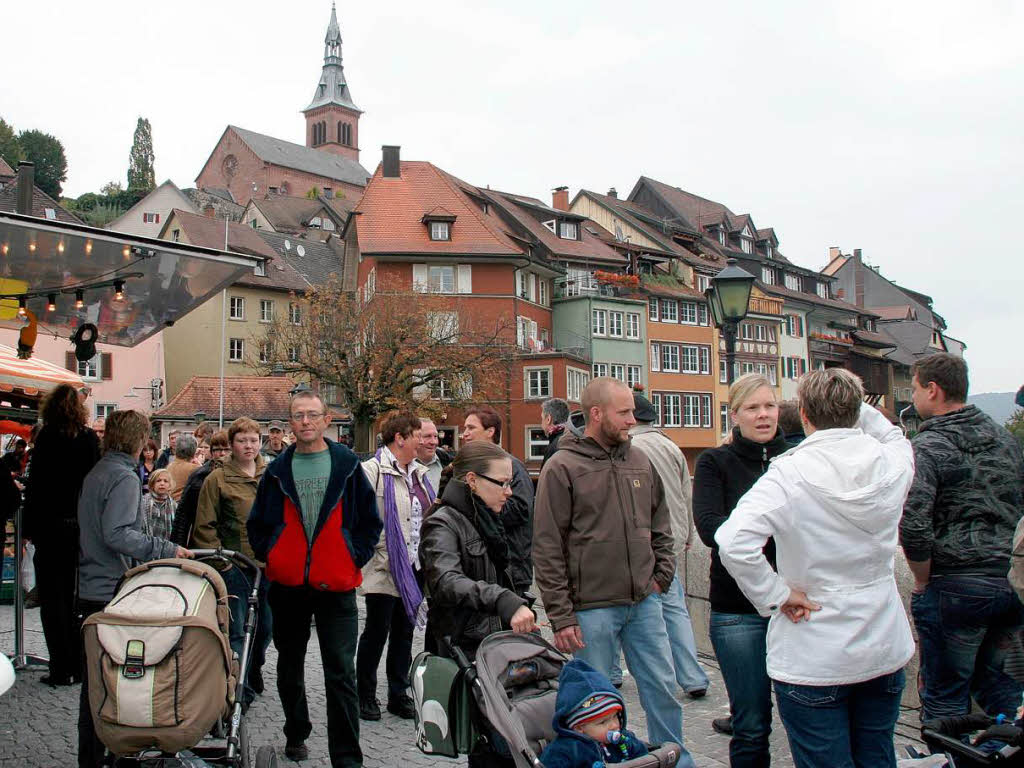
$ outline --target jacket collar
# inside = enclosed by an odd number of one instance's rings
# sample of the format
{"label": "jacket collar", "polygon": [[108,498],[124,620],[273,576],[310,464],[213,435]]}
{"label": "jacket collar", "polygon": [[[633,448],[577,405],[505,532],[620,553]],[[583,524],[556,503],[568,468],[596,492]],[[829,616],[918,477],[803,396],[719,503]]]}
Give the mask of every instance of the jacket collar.
{"label": "jacket collar", "polygon": [[[325,438],[331,459],[331,472],[324,498],[324,505],[321,510],[332,508],[342,494],[344,487],[352,473],[359,465],[358,457],[345,446]],[[292,459],[297,449],[293,443],[265,468],[264,475],[277,479],[283,491],[297,507],[301,509],[292,469]]]}
{"label": "jacket collar", "polygon": [[129,454],[119,451],[108,451],[103,458],[107,459],[112,463],[119,464],[129,468],[134,472],[138,465],[137,460]]}
{"label": "jacket collar", "polygon": [[728,446],[731,451],[746,459],[760,461],[764,459],[766,454],[769,459],[780,455],[789,449],[781,429],[777,429],[775,436],[766,443],[759,443],[744,437],[741,433],[739,427],[734,427],[732,433],[732,441]]}

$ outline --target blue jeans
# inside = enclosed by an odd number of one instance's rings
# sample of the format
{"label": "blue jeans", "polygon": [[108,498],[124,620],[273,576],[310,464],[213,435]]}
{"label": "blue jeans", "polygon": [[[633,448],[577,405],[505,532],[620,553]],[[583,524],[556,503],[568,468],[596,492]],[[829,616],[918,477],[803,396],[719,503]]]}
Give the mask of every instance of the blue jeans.
{"label": "blue jeans", "polygon": [[[687,693],[698,690],[706,690],[709,685],[709,680],[697,657],[696,643],[681,581],[677,575],[666,594],[656,596],[661,605],[671,650],[676,682]],[[617,647],[616,658],[609,677],[613,684],[621,684],[622,676]]]}
{"label": "blue jeans", "polygon": [[576,615],[586,646],[575,654],[606,676],[610,674],[620,644],[625,653],[626,662],[637,683],[641,705],[647,717],[649,741],[656,743],[674,742],[682,748],[678,768],[695,768],[692,759],[683,745],[682,732],[683,709],[674,695],[674,673],[671,662],[671,652],[660,603],[653,594],[640,602],[627,606],[616,606],[579,611]]}
{"label": "blue jeans", "polygon": [[787,733],[795,768],[816,768],[823,765],[832,768],[895,768],[896,762],[893,739],[905,678],[903,670],[862,682],[829,686],[806,686],[774,681],[780,715]]}
{"label": "blue jeans", "polygon": [[[235,566],[221,573],[229,594],[229,612],[230,616],[229,633],[230,645],[241,661],[242,649],[245,633],[245,619],[248,608],[248,598],[252,588],[250,574]],[[272,621],[268,598],[269,584],[264,574],[261,579],[258,597],[256,621],[250,653],[249,672],[261,672],[265,659],[265,653],[269,645],[272,634]],[[246,701],[251,701],[255,695],[248,685],[248,672],[245,676],[246,689],[245,694]]]}
{"label": "blue jeans", "polygon": [[711,611],[709,632],[728,695],[733,729],[729,747],[731,768],[764,768],[770,765],[769,741],[772,719],[771,683],[766,671],[766,638],[768,619],[755,614],[735,614]]}
{"label": "blue jeans", "polygon": [[924,719],[969,713],[972,695],[985,712],[993,716],[1003,713],[1012,719],[1021,701],[1023,687],[1004,671],[1007,652],[1012,647],[1015,636],[1024,626],[1024,607],[1004,577],[935,575],[923,593],[911,595],[911,609],[920,644],[922,673],[924,684],[921,697]]}

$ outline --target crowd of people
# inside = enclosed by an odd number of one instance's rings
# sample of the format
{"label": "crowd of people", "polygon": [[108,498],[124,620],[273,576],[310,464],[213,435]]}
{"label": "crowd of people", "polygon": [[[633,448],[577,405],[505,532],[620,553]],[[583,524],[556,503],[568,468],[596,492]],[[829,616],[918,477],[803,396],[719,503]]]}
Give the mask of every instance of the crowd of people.
{"label": "crowd of people", "polygon": [[[698,537],[710,548],[710,637],[731,707],[712,727],[729,735],[731,766],[768,766],[773,706],[778,708],[796,766],[895,766],[893,739],[909,659],[920,650],[923,717],[967,714],[974,701],[989,714],[1017,718],[1024,688],[1005,668],[1008,649],[1024,627],[1024,605],[1008,579],[1015,532],[1023,514],[1024,460],[1014,437],[967,403],[967,369],[963,359],[936,353],[913,367],[913,401],[923,422],[913,441],[865,401],[860,379],[842,368],[814,371],[800,378],[796,403],[778,403],[772,383],[758,374],[743,375],[729,389],[732,432],[722,446],[702,452],[692,478],[681,450],[658,428],[659,414],[648,398],[614,378],[595,378],[582,393],[583,428],[573,427],[565,400],[544,401],[539,416],[549,442],[536,486],[523,463],[501,448],[502,416],[485,403],[466,409],[458,453],[440,448],[437,424],[410,412],[390,413],[379,425],[378,449],[364,458],[325,436],[332,416],[318,394],[303,388],[290,398],[288,423],[270,422],[266,439],[254,420],[240,417],[223,430],[172,431],[162,451],[142,413],[117,410],[90,428],[83,400],[72,386],[56,387],[41,406],[42,427],[28,444],[3,458],[6,467],[25,482],[24,535],[32,540],[52,686],[82,684],[78,764],[98,765],[103,749],[92,731],[78,626],[111,599],[118,580],[133,561],[191,556],[193,549],[232,548],[256,560],[264,570],[243,705],[264,693],[263,664],[271,641],[277,650],[277,692],[284,710],[285,756],[305,760],[313,719],[305,689],[306,652],[314,622],[323,666],[329,752],[332,766],[362,765],[358,723],[382,718],[376,673],[384,653],[388,712],[406,720],[415,716],[409,677],[414,637],[422,629],[428,651],[473,657],[482,639],[499,630],[539,632],[535,604],[540,599],[557,648],[579,660],[566,667],[567,689],[587,693],[578,703],[559,693],[552,761],[568,766],[617,761],[645,749],[625,727],[622,661],[635,680],[650,742],[680,744],[682,768],[694,765],[684,745],[683,699],[704,697],[711,683],[698,657],[684,586],[685,555]],[[249,581],[236,567],[220,567],[230,597],[230,647],[241,655]],[[470,766],[513,766],[505,741],[493,731],[470,754]],[[909,619],[896,586],[896,554],[901,547],[915,581]],[[361,633],[357,599],[366,607]]]}

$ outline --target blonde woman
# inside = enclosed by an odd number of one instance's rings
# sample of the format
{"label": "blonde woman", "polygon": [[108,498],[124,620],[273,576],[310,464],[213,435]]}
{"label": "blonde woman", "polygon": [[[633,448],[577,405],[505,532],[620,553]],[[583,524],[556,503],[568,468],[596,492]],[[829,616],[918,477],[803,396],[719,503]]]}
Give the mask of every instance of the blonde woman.
{"label": "blonde woman", "polygon": [[[759,768],[770,765],[769,744],[772,716],[771,682],[766,669],[766,639],[768,619],[760,616],[722,564],[715,539],[719,527],[727,521],[740,499],[768,469],[770,460],[785,452],[789,447],[778,425],[779,410],[774,389],[765,376],[747,373],[735,381],[729,392],[729,409],[734,426],[729,443],[702,453],[695,467],[693,500],[694,522],[701,540],[711,548],[710,585],[710,636],[728,693],[731,717],[730,765],[734,768]],[[765,556],[773,566],[775,561],[775,545],[770,539],[765,547]],[[729,717],[713,721],[713,727],[721,732],[729,732]]]}

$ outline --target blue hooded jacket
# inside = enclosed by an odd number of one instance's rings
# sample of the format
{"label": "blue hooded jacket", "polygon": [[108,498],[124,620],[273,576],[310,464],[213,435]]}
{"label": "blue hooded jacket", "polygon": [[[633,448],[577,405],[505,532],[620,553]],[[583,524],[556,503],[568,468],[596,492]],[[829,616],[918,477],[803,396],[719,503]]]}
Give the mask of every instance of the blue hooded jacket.
{"label": "blue hooded jacket", "polygon": [[[584,661],[575,658],[561,669],[553,725],[558,737],[541,753],[540,760],[546,768],[592,768],[610,763],[620,763],[648,754],[647,746],[634,734],[626,729],[626,714],[624,701],[607,678]],[[622,707],[620,715],[621,725],[620,732],[624,738],[625,754],[619,745],[603,745],[579,732],[569,729],[565,724],[565,718],[587,699],[596,694],[603,694],[616,698]]]}

